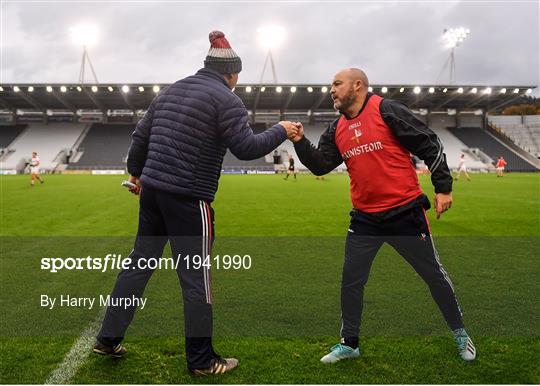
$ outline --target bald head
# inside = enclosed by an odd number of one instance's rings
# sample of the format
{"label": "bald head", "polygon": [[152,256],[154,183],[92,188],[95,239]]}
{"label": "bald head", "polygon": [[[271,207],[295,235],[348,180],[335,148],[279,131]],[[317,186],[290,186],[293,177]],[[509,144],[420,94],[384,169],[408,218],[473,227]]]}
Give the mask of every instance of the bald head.
{"label": "bald head", "polygon": [[351,115],[358,106],[362,104],[365,99],[369,85],[369,81],[365,72],[357,68],[345,68],[336,73],[333,80],[331,91],[331,95],[334,101],[334,108],[346,115]]}
{"label": "bald head", "polygon": [[346,68],[341,70],[337,73],[335,77],[338,77],[338,75],[347,79],[352,82],[360,81],[365,88],[369,87],[369,81],[367,76],[363,70],[356,68]]}

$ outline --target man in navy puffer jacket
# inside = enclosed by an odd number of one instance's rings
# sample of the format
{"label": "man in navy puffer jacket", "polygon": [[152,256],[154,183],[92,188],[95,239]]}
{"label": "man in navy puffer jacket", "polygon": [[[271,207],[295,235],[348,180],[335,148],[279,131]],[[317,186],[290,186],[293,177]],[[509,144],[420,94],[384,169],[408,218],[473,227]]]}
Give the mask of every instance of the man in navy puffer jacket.
{"label": "man in navy puffer jacket", "polygon": [[295,138],[298,128],[290,122],[281,122],[262,133],[255,135],[249,125],[247,111],[239,97],[231,91],[236,85],[241,67],[241,60],[230,46],[222,31],[213,31],[209,37],[211,46],[202,68],[194,75],[178,81],[158,94],[137,126],[133,134],[127,164],[131,182],[136,185],[131,191],[140,195],[139,227],[129,267],[120,272],[111,296],[111,300],[93,350],[97,353],[119,357],[124,355],[126,351],[121,342],[134,315],[136,300],[128,308],[122,299],[142,299],[144,289],[154,270],[149,268],[161,257],[165,243],[170,242],[183,294],[187,367],[195,375],[221,374],[235,368],[238,362],[235,358],[221,358],[212,348],[212,294],[210,269],[214,214],[210,205],[217,190],[223,159],[228,147],[238,159],[248,160],[259,158],[271,152],[288,138]]}

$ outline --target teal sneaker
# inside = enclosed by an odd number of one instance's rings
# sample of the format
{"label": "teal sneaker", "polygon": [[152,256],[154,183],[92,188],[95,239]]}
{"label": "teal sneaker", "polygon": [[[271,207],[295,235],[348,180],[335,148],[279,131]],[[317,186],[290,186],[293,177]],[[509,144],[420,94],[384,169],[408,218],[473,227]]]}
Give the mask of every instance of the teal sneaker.
{"label": "teal sneaker", "polygon": [[474,345],[472,341],[465,330],[465,329],[461,328],[453,331],[454,336],[454,340],[456,341],[458,352],[461,358],[466,361],[471,361],[475,359],[476,355],[476,350]]}
{"label": "teal sneaker", "polygon": [[346,359],[352,359],[356,358],[360,356],[360,352],[359,348],[354,349],[348,346],[339,343],[332,347],[330,353],[321,358],[321,363],[335,363],[341,360]]}

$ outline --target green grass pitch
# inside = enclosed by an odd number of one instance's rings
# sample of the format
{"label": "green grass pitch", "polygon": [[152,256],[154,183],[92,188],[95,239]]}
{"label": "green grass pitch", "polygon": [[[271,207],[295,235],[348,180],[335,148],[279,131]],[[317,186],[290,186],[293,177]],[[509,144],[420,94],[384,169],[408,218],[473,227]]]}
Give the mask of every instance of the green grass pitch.
{"label": "green grass pitch", "polygon": [[[366,289],[360,359],[327,366],[318,361],[336,341],[339,333],[339,290],[344,238],[347,231],[350,206],[347,175],[334,174],[319,182],[309,174],[285,181],[278,175],[222,175],[215,203],[216,254],[237,253],[253,257],[250,270],[214,270],[214,301],[215,347],[222,355],[238,357],[241,365],[233,373],[214,378],[194,379],[186,371],[182,326],[181,293],[174,270],[157,270],[147,287],[148,307],[137,312],[124,343],[130,353],[120,360],[89,355],[68,382],[75,383],[354,383],[540,383],[540,309],[538,300],[540,264],[540,174],[515,174],[498,179],[492,174],[472,175],[472,182],[461,180],[454,185],[454,206],[437,221],[431,209],[428,214],[440,257],[456,288],[467,327],[477,347],[478,360],[464,364],[456,354],[454,344],[425,285],[399,255],[389,247],[383,247],[375,261]],[[28,176],[0,176],[1,325],[0,383],[44,383],[88,325],[98,319],[101,309],[45,309],[39,305],[40,294],[106,295],[111,290],[117,271],[104,273],[85,270],[51,273],[40,269],[41,257],[98,256],[108,253],[129,254],[137,226],[137,199],[119,186],[124,176],[45,175],[45,184],[30,188]],[[432,199],[433,191],[428,176],[419,177],[424,190]]]}

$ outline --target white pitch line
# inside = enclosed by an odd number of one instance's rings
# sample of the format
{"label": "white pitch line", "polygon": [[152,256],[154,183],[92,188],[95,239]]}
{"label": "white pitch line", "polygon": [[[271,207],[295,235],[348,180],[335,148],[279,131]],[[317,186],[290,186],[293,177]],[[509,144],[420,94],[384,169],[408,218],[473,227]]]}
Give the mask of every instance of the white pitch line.
{"label": "white pitch line", "polygon": [[97,317],[82,333],[65,356],[63,360],[53,372],[49,376],[45,383],[46,384],[68,384],[78,370],[86,360],[91,352],[92,345],[95,341],[95,337],[99,330],[105,309],[102,309],[99,313]]}

